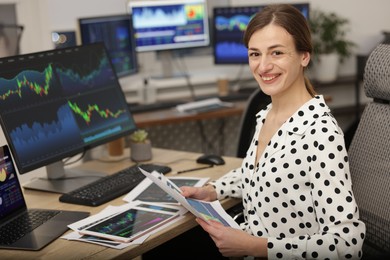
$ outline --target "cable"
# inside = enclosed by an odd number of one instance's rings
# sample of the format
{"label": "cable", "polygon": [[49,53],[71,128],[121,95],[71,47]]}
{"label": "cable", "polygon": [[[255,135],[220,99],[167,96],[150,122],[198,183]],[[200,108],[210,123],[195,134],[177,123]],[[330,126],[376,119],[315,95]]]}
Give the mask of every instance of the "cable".
{"label": "cable", "polygon": [[[179,56],[178,59],[174,59],[172,60],[176,62],[173,62],[179,71],[183,74],[186,81],[188,87],[190,91],[191,100],[196,100],[195,89],[190,80],[190,78],[187,67],[181,56]],[[182,64],[179,64],[180,63]]]}
{"label": "cable", "polygon": [[239,84],[242,80],[242,77],[244,65],[240,65],[240,66],[239,70],[235,79],[231,81],[232,86],[238,85],[238,89],[240,88]]}
{"label": "cable", "polygon": [[74,161],[70,161],[70,159],[74,158],[75,156],[70,157],[66,158],[63,160],[64,166],[66,165],[70,165],[75,163],[83,159],[86,153],[86,150],[85,150],[81,153],[78,154],[81,156]]}
{"label": "cable", "polygon": [[187,172],[196,171],[204,169],[210,168],[214,166],[213,164],[209,164],[211,165],[194,168],[186,169],[187,170],[178,171],[177,174],[185,173]]}
{"label": "cable", "polygon": [[[203,144],[205,144],[204,151],[207,152],[211,151],[215,152],[215,151],[219,150],[219,153],[221,153],[223,148],[223,142],[221,136],[223,136],[223,130],[225,126],[225,124],[223,120],[222,120],[219,127],[215,138],[212,137],[211,140],[208,140],[204,127],[201,121],[196,121],[200,134],[201,139]],[[179,56],[178,62],[176,59],[174,63],[180,72],[183,73],[191,93],[191,97],[194,101],[196,98],[194,87],[190,81],[190,80],[187,67],[185,63],[182,58],[182,57]],[[240,66],[240,69],[238,73],[235,81],[239,82],[240,80],[241,82],[242,71],[244,67],[245,66]],[[213,143],[212,140],[217,140],[215,139],[219,140],[219,148],[221,149],[217,149]],[[180,62],[181,64],[178,63]]]}

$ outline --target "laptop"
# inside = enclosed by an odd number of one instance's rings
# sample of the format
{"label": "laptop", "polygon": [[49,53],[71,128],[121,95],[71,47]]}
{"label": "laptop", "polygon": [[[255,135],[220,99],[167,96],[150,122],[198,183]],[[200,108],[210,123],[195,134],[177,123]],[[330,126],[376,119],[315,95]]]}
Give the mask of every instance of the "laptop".
{"label": "laptop", "polygon": [[[21,186],[16,172],[14,163],[7,145],[0,147],[0,249],[40,250],[41,249],[59,237],[68,230],[68,225],[79,220],[89,216],[89,212],[40,209],[28,209],[24,198]],[[18,234],[18,229],[26,226],[28,231],[22,231]],[[36,221],[35,216],[36,214],[41,220]],[[31,230],[33,225],[35,228]],[[34,214],[34,219],[31,218]]]}

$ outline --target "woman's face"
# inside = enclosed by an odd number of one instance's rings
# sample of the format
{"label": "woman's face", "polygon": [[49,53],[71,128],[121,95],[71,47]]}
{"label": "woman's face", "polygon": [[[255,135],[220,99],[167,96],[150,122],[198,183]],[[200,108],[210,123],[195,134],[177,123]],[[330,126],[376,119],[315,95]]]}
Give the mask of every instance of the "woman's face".
{"label": "woman's face", "polygon": [[294,89],[304,87],[304,81],[303,68],[307,66],[310,60],[310,53],[297,53],[293,38],[284,28],[273,24],[270,24],[265,27],[253,33],[249,41],[248,46],[249,63],[252,74],[264,93],[271,96],[279,96],[285,94],[291,93]]}

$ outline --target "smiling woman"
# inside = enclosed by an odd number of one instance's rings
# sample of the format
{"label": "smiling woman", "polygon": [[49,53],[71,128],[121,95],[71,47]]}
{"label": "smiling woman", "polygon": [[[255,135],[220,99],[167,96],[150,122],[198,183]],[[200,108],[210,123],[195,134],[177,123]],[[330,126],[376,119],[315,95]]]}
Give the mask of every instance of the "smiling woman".
{"label": "smiling woman", "polygon": [[320,258],[337,259],[362,258],[362,245],[365,234],[365,225],[359,218],[358,208],[352,190],[348,159],[343,134],[322,95],[317,95],[304,73],[310,61],[312,49],[310,30],[306,20],[292,5],[269,5],[254,16],[249,23],[244,36],[244,42],[248,50],[250,70],[263,92],[271,97],[271,103],[256,115],[256,130],[241,167],[230,171],[223,177],[202,188],[182,187],[183,196],[199,199],[234,197],[242,198],[244,221],[241,225],[242,231],[198,220],[202,228],[210,235],[223,256],[234,257],[247,255],[272,259]]}
{"label": "smiling woman", "polygon": [[[262,29],[252,30],[257,27],[248,26],[244,41],[248,49],[249,63],[250,69],[255,79],[264,93],[272,97],[273,105],[273,109],[270,110],[261,132],[257,149],[257,157],[262,154],[272,137],[288,118],[292,116],[299,107],[314,97],[314,91],[311,84],[305,85],[304,69],[309,65],[311,46],[298,48],[306,51],[298,51],[293,37],[285,28],[278,24],[282,24],[287,23],[286,19],[276,17],[273,23],[267,23],[267,16],[255,16],[256,21],[250,23],[266,24]],[[301,22],[304,24],[304,17]]]}

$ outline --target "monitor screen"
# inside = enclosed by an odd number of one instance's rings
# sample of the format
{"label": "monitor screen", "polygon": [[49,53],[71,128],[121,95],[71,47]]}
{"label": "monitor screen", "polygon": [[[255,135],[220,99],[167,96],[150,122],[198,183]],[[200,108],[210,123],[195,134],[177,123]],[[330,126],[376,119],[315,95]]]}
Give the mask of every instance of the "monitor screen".
{"label": "monitor screen", "polygon": [[132,18],[132,23],[134,30],[134,36],[136,44],[136,51],[154,51],[206,46],[209,45],[210,40],[208,24],[208,18],[206,0],[161,0],[157,1],[128,1],[128,11]]}
{"label": "monitor screen", "polygon": [[[243,35],[248,23],[254,15],[265,6],[240,6],[238,7],[215,7],[213,10],[213,20],[212,18],[214,36],[213,39],[213,44],[214,64],[248,64],[248,52],[243,42]],[[309,3],[292,4],[297,8],[298,8],[307,19],[309,18]]]}
{"label": "monitor screen", "polygon": [[118,77],[128,76],[138,72],[137,57],[135,50],[135,45],[133,36],[130,16],[127,14],[119,15],[82,18],[78,19],[79,30],[80,32],[80,37],[82,44],[86,44],[98,42],[104,42],[109,54],[110,58]]}
{"label": "monitor screen", "polygon": [[15,159],[18,170],[22,174],[43,166],[53,163],[129,134],[135,130],[136,126],[126,100],[104,46],[102,43],[91,44],[16,56],[0,59],[0,115],[2,128]]}

